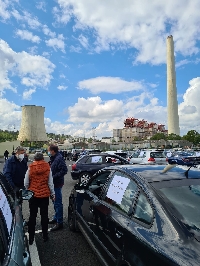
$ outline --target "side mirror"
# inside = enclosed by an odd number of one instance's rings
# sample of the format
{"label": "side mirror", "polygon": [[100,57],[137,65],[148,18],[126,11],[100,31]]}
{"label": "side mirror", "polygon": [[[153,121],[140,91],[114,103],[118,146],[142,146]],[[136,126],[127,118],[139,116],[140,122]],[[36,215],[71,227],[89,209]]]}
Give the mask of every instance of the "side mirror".
{"label": "side mirror", "polygon": [[29,200],[34,196],[34,192],[30,190],[25,190],[21,189],[19,192],[19,196],[20,200]]}

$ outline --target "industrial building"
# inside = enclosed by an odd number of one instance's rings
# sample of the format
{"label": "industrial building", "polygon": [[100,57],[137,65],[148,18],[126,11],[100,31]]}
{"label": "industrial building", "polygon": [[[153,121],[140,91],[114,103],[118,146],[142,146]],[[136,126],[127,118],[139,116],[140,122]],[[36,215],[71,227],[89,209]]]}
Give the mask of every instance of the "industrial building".
{"label": "industrial building", "polygon": [[113,138],[116,142],[120,142],[131,143],[135,140],[138,139],[149,139],[153,136],[158,133],[163,133],[167,136],[168,132],[165,128],[165,125],[161,124],[158,124],[154,122],[150,122],[150,123],[144,120],[140,120],[136,118],[131,117],[124,120],[124,128],[122,129],[113,129]]}

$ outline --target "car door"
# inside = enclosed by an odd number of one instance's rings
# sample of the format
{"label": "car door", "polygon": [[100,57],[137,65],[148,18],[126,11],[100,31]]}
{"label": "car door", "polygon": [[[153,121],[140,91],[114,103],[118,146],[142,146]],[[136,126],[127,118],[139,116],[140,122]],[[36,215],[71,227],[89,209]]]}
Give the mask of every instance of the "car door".
{"label": "car door", "polygon": [[106,258],[110,265],[116,265],[116,263],[120,258],[123,248],[124,244],[124,240],[127,236],[127,227],[129,223],[130,219],[129,215],[131,214],[134,199],[137,192],[137,184],[130,179],[127,175],[120,171],[116,171],[110,179],[102,197],[98,202],[92,201],[90,207],[92,211],[92,215],[90,215],[90,222],[93,233],[94,233],[95,243],[100,251]]}
{"label": "car door", "polygon": [[81,229],[85,231],[92,242],[93,240],[93,230],[91,222],[91,216],[93,216],[93,210],[92,206],[97,203],[100,197],[103,188],[105,184],[109,178],[110,173],[111,174],[112,170],[105,170],[103,169],[94,176],[88,183],[88,184],[84,190],[80,190],[76,191],[76,209],[79,226],[81,226]]}
{"label": "car door", "polygon": [[154,215],[154,211],[152,206],[145,192],[141,190],[136,199],[135,204],[133,208],[133,213],[132,213],[130,222],[127,227],[128,232],[128,236],[125,240],[124,257],[127,262],[134,266],[140,265],[141,266],[147,266],[151,265],[158,266],[162,265],[163,266],[172,265],[168,263],[170,262],[165,261],[161,254],[154,248],[154,244],[152,241],[152,235],[157,234],[157,230],[156,226],[154,227],[155,220]]}
{"label": "car door", "polygon": [[30,265],[30,257],[28,251],[25,247],[25,239],[23,227],[23,221],[22,216],[21,207],[12,190],[6,180],[1,176],[0,181],[1,179],[0,186],[0,217],[2,217],[0,225],[0,236],[2,241],[4,245],[4,249],[6,250],[6,254],[4,258],[3,257],[4,264],[9,266],[16,265],[22,265],[26,266]]}

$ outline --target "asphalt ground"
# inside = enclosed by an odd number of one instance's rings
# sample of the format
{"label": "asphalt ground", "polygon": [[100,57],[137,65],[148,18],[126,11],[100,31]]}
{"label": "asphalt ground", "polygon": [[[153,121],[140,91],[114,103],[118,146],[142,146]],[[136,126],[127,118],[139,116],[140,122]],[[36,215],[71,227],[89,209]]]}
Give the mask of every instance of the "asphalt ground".
{"label": "asphalt ground", "polygon": [[[67,222],[67,216],[68,200],[70,192],[76,182],[71,179],[70,171],[72,162],[67,160],[66,162],[68,169],[68,173],[65,177],[65,183],[62,190],[63,199],[64,215],[64,229],[54,232],[49,232],[49,241],[44,243],[42,237],[40,221],[40,216],[38,212],[36,224],[36,231],[35,240],[40,260],[41,266],[86,266],[99,266],[101,265],[97,257],[86,241],[82,234],[79,232],[74,233],[69,230]],[[28,202],[24,201],[22,206],[23,210],[23,216],[27,221],[29,217],[29,211]],[[50,200],[49,209],[49,217],[50,219],[54,216],[54,211],[52,202]],[[4,163],[3,159],[0,159],[0,171],[2,171]],[[48,157],[45,157],[45,160],[48,161]],[[53,227],[49,224],[49,228]],[[31,155],[29,158],[32,159]],[[27,230],[27,228],[24,229]]]}

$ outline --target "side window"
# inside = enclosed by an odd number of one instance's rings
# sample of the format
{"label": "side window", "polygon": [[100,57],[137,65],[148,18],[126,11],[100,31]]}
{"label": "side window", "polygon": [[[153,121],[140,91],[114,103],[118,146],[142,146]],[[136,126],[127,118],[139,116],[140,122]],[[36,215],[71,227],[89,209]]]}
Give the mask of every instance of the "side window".
{"label": "side window", "polygon": [[151,223],[153,219],[153,210],[145,195],[142,193],[140,193],[136,206],[135,211],[133,215],[133,217],[139,220],[144,223],[149,224],[147,225],[151,224]]}
{"label": "side window", "polygon": [[101,192],[102,188],[107,181],[108,181],[110,173],[112,172],[110,171],[105,171],[101,172],[99,175],[98,174],[94,180],[92,180],[88,187],[88,190],[94,194],[99,197]]}
{"label": "side window", "polygon": [[135,196],[137,192],[137,184],[129,178],[129,177],[122,173],[117,171],[118,172],[115,172],[114,176],[111,181],[108,188],[107,193],[105,197],[105,201],[110,204],[114,206],[118,209],[129,215],[132,211],[133,202],[135,198]]}
{"label": "side window", "polygon": [[90,156],[85,163],[88,164],[101,164],[102,162],[102,156]]}

